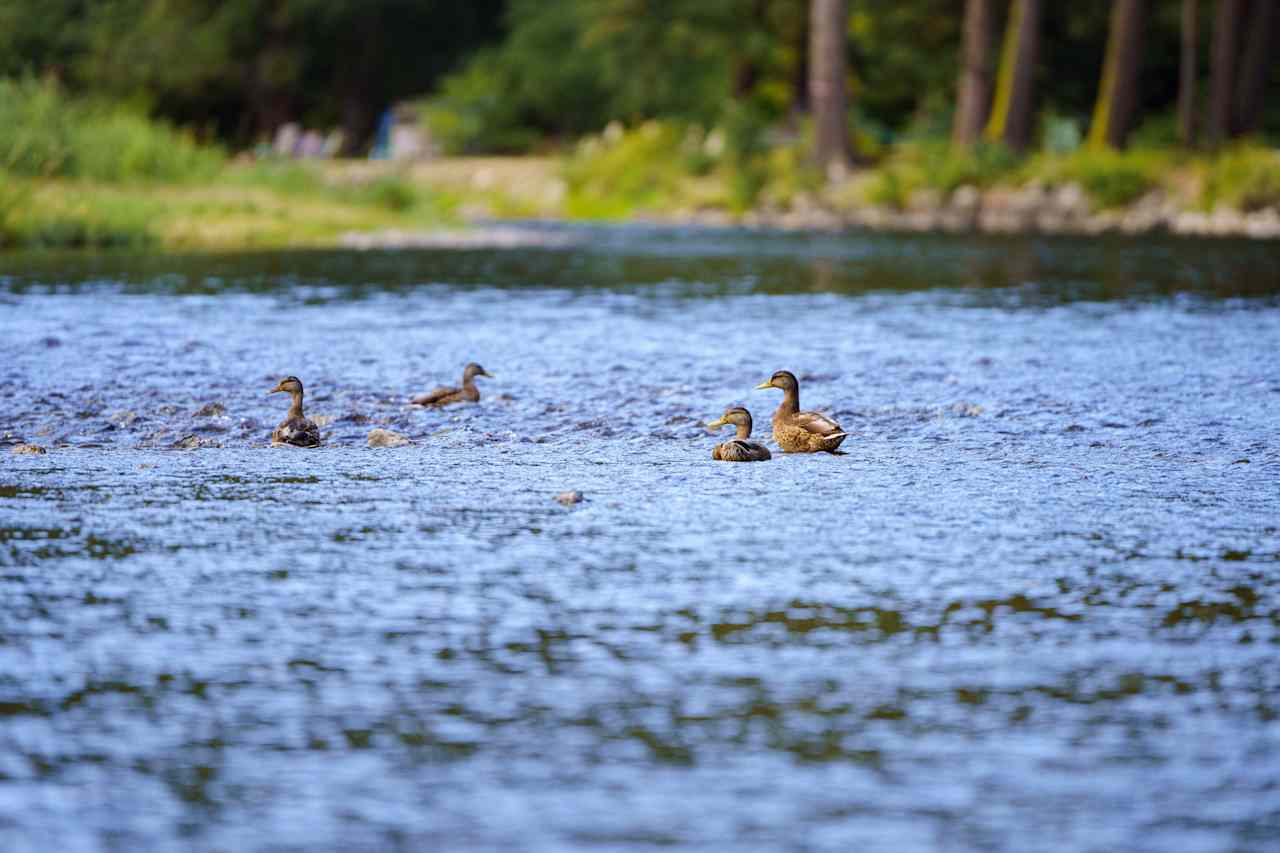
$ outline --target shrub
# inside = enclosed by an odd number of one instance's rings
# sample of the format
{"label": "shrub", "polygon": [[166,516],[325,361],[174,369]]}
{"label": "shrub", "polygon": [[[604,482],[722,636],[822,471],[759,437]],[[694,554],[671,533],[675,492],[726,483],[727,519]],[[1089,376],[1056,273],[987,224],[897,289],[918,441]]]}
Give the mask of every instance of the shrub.
{"label": "shrub", "polygon": [[1158,185],[1162,176],[1173,164],[1172,155],[1167,152],[1133,148],[1123,151],[1083,148],[1065,157],[1043,155],[1031,161],[1026,170],[1026,177],[1039,179],[1049,184],[1080,183],[1097,207],[1104,209],[1120,207],[1132,203]]}
{"label": "shrub", "polygon": [[220,169],[225,159],[220,150],[199,145],[187,134],[123,108],[69,97],[55,85],[27,78],[20,80],[0,80],[0,167],[16,175],[82,178],[110,182],[139,179],[178,180],[210,177]]}
{"label": "shrub", "polygon": [[1271,206],[1280,206],[1280,150],[1265,147],[1257,144],[1245,143],[1222,151],[1209,165],[1204,184],[1202,204],[1210,209],[1222,203],[1246,211],[1252,211]]}

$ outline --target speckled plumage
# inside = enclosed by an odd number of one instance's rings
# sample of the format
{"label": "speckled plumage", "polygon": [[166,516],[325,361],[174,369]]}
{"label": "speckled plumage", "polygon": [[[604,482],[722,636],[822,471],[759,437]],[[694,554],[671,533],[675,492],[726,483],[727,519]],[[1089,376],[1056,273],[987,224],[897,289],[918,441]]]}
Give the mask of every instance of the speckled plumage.
{"label": "speckled plumage", "polygon": [[477,376],[492,377],[480,365],[473,362],[465,366],[461,387],[447,386],[441,386],[431,391],[414,396],[410,401],[413,405],[439,407],[462,403],[477,403],[480,399],[480,394],[473,381]]}
{"label": "speckled plumage", "polygon": [[771,452],[763,445],[748,440],[752,429],[752,419],[750,413],[743,407],[730,407],[718,420],[708,424],[709,428],[715,429],[731,423],[736,426],[735,438],[716,445],[712,453],[712,460],[738,462],[763,461],[771,459]]}
{"label": "speckled plumage", "polygon": [[773,438],[783,450],[790,453],[835,452],[848,435],[832,418],[817,412],[799,410],[799,387],[797,378],[789,371],[778,371],[766,382],[756,388],[778,388],[784,390],[784,398],[772,419]]}

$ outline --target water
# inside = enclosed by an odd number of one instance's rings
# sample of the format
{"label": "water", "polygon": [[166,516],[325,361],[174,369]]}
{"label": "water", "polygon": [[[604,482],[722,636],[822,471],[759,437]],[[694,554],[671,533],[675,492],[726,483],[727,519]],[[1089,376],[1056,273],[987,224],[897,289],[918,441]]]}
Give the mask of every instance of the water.
{"label": "water", "polygon": [[[1280,303],[1275,249],[1264,244],[792,236],[628,228],[555,232],[557,249],[219,256],[4,255],[0,285],[0,435],[48,445],[49,455],[0,459],[0,836],[5,850],[771,849],[1265,851],[1280,837]],[[762,440],[779,392],[750,390],[780,367],[801,374],[803,403],[831,414],[852,433],[843,456],[785,456],[746,466],[711,462],[706,422],[735,402],[751,408]],[[265,447],[288,402],[265,394],[287,372],[304,379],[309,414],[330,417],[320,451]],[[411,412],[405,396],[449,381],[473,358],[491,370],[479,407]],[[370,451],[363,439],[377,425],[411,435],[416,447]],[[222,446],[191,451],[165,449],[191,433]],[[551,498],[579,489],[587,501],[566,509]],[[225,414],[193,415],[215,401]]]}

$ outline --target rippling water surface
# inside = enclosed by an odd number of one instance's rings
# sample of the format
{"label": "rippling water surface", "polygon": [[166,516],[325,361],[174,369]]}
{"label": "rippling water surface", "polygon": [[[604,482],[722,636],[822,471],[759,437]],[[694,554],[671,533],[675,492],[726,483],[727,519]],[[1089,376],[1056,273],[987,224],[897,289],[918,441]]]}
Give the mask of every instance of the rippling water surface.
{"label": "rippling water surface", "polygon": [[[1280,837],[1280,317],[1276,250],[1263,244],[817,237],[629,229],[555,231],[555,249],[223,256],[0,256],[0,436],[47,445],[48,455],[0,458],[0,832],[5,850],[641,849],[1263,851]],[[851,432],[844,456],[786,456],[753,466],[712,463],[705,423],[733,403],[751,408],[763,439],[778,393],[750,389],[780,367],[801,375],[803,404],[828,412]],[[265,447],[286,402],[265,392],[289,372],[305,381],[309,414],[324,417],[327,446],[314,452]],[[478,406],[441,412],[409,410],[406,395],[455,379],[472,358],[493,372]],[[410,435],[414,447],[371,451],[364,436],[378,425]],[[586,502],[565,509],[552,496],[580,489]],[[208,447],[168,449],[191,434]]]}

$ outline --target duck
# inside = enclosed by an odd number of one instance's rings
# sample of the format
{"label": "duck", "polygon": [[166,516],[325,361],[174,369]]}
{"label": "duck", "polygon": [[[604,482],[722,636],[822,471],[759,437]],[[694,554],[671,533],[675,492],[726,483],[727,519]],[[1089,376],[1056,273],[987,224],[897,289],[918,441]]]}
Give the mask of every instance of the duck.
{"label": "duck", "polygon": [[410,402],[414,405],[439,407],[462,403],[477,403],[480,399],[480,394],[474,383],[474,379],[479,376],[494,378],[480,365],[472,361],[466,365],[464,369],[461,388],[446,386],[441,386],[433,390],[413,397]]}
{"label": "duck", "polygon": [[287,416],[274,430],[271,437],[273,447],[287,445],[311,448],[317,447],[321,444],[319,428],[315,422],[305,417],[303,410],[303,400],[304,392],[302,382],[295,376],[289,376],[281,380],[268,394],[283,392],[291,394],[292,402]]}
{"label": "duck", "polygon": [[834,452],[848,435],[834,420],[818,412],[799,410],[799,382],[793,373],[783,370],[774,373],[770,379],[755,387],[759,389],[777,388],[784,391],[784,398],[772,418],[772,428],[773,438],[784,451],[790,453]]}
{"label": "duck", "polygon": [[717,429],[730,424],[737,426],[735,438],[716,445],[712,452],[712,460],[736,462],[764,461],[771,459],[771,452],[761,444],[747,440],[750,436],[753,423],[749,411],[742,407],[729,407],[720,418],[707,424],[708,429]]}

